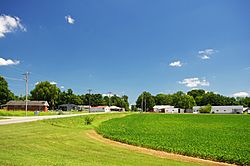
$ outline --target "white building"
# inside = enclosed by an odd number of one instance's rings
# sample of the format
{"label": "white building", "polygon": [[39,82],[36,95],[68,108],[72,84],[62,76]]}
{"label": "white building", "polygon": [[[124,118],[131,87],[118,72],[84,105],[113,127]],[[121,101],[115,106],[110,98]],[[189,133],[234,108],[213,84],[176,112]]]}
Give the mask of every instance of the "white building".
{"label": "white building", "polygon": [[154,111],[154,112],[165,113],[184,113],[184,109],[176,108],[173,107],[175,106],[165,105],[156,105],[153,107]]}
{"label": "white building", "polygon": [[[226,114],[242,114],[243,112],[243,106],[212,106],[210,114],[211,113]],[[193,109],[194,113],[199,113],[199,108],[200,110],[201,106],[194,106]]]}
{"label": "white building", "polygon": [[125,111],[125,109],[120,107],[114,106],[110,106],[110,111],[114,111],[123,112]]}
{"label": "white building", "polygon": [[90,108],[90,112],[110,112],[111,111],[109,106],[95,106],[97,107],[92,107]]}

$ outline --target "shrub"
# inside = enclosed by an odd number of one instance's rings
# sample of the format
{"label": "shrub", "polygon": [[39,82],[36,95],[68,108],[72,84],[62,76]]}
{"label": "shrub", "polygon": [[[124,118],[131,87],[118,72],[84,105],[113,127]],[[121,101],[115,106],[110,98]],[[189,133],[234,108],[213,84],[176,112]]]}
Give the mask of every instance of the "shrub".
{"label": "shrub", "polygon": [[95,117],[85,116],[84,121],[85,125],[89,125],[92,124],[92,123],[94,119],[94,118]]}
{"label": "shrub", "polygon": [[212,106],[209,104],[205,106],[202,106],[199,110],[200,113],[210,113],[211,111]]}
{"label": "shrub", "polygon": [[59,110],[58,113],[58,115],[63,115],[65,113],[61,110]]}

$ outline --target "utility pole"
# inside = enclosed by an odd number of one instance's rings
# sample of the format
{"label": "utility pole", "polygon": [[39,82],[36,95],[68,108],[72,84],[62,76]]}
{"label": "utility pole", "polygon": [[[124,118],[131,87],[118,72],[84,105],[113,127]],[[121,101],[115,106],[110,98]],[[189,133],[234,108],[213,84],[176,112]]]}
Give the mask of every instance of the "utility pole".
{"label": "utility pole", "polygon": [[91,93],[92,89],[88,89],[89,95],[89,112],[90,114],[91,102]]}
{"label": "utility pole", "polygon": [[145,112],[147,112],[147,108],[146,101],[146,97],[144,100],[145,100],[144,104],[145,102]]}
{"label": "utility pole", "polygon": [[24,76],[26,90],[26,94],[25,105],[26,116],[27,116],[28,104],[28,84],[29,72],[27,72],[23,74]]}
{"label": "utility pole", "polygon": [[110,106],[110,97],[112,93],[113,92],[108,92],[109,96],[109,108]]}
{"label": "utility pole", "polygon": [[143,97],[142,95],[141,106],[141,114],[143,111],[143,107],[144,109],[143,104]]}

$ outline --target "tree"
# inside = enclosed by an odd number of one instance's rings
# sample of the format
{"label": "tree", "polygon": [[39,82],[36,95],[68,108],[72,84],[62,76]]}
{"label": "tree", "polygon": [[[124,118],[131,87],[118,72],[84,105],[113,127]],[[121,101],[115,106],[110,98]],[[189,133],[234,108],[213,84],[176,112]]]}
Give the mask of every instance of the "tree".
{"label": "tree", "polygon": [[184,92],[180,91],[176,92],[176,93],[172,95],[173,101],[173,106],[175,106],[177,108],[190,109],[194,106],[196,105],[195,101],[193,97],[193,96],[186,95]]}
{"label": "tree", "polygon": [[[153,109],[154,105],[155,105],[155,101],[153,96],[148,92],[143,92],[138,98],[136,102],[136,106],[139,108],[141,108],[143,105],[143,111],[145,111],[145,112],[150,110]],[[146,107],[146,111],[145,109]]]}
{"label": "tree", "polygon": [[9,101],[14,99],[14,94],[9,90],[7,81],[1,76],[0,77],[0,105],[5,104]]}
{"label": "tree", "polygon": [[45,82],[41,82],[36,85],[35,90],[34,88],[31,92],[31,99],[36,100],[43,100],[48,101],[49,105],[50,105],[50,109],[52,109],[53,110],[58,103],[58,98],[59,96],[60,90],[56,85],[49,83],[51,82],[46,81]]}
{"label": "tree", "polygon": [[155,101],[155,104],[158,105],[172,105],[173,104],[173,100],[172,95],[168,94],[158,94],[154,97]]}
{"label": "tree", "polygon": [[202,96],[206,93],[205,90],[201,89],[196,89],[192,90],[186,93],[188,94],[186,95],[193,96],[194,100],[195,99],[197,98],[195,97]]}
{"label": "tree", "polygon": [[200,113],[210,113],[211,111],[212,106],[209,104],[205,106],[202,106],[199,110]]}
{"label": "tree", "polygon": [[74,104],[79,105],[83,104],[82,97],[83,96],[76,95],[74,94],[72,89],[68,89],[66,93],[65,91],[61,93],[60,92],[59,99],[58,103],[61,104]]}

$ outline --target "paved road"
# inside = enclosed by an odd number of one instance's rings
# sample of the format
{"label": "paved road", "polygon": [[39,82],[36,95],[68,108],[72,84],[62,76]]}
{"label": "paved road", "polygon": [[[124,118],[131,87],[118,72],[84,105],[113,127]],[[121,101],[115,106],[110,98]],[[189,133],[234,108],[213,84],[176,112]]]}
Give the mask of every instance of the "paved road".
{"label": "paved road", "polygon": [[9,124],[18,123],[28,122],[42,120],[46,119],[63,118],[67,117],[80,116],[94,114],[103,114],[103,112],[99,113],[92,113],[78,114],[62,115],[58,115],[42,116],[34,116],[22,117],[18,116],[20,117],[14,116],[0,116],[0,117],[7,118],[9,119],[1,119],[0,121],[0,125],[5,125]]}

